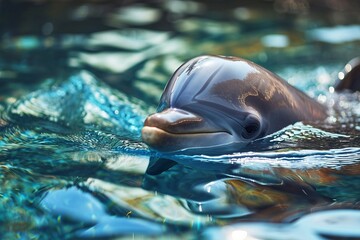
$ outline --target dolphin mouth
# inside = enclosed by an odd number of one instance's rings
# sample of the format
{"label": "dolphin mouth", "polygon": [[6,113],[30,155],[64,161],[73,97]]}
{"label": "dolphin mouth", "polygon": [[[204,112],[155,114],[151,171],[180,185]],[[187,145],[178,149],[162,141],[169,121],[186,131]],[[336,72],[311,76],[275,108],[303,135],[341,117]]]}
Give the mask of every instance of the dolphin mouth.
{"label": "dolphin mouth", "polygon": [[151,148],[155,150],[160,152],[173,153],[192,153],[197,152],[206,153],[207,149],[212,149],[229,144],[233,141],[231,134],[225,131],[203,132],[194,132],[174,133],[166,131],[157,127],[151,126],[144,126],[142,130],[142,138],[145,143]]}

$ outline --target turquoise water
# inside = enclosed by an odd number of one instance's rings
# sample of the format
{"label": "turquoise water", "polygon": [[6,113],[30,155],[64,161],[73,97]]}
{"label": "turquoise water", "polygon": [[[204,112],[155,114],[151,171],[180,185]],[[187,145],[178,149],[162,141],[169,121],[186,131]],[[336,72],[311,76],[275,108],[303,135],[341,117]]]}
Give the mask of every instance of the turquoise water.
{"label": "turquoise water", "polygon": [[[360,205],[360,97],[359,93],[334,93],[332,89],[339,72],[349,60],[359,55],[360,36],[359,5],[358,1],[299,1],[296,5],[288,1],[254,1],[220,3],[216,1],[196,1],[186,2],[173,0],[142,3],[116,3],[109,1],[71,3],[54,1],[1,3],[0,80],[0,226],[2,239],[85,239],[89,238],[152,239],[359,239]],[[202,54],[232,55],[249,59],[273,71],[329,108],[329,118],[318,124],[296,123],[250,145],[247,151],[218,156],[198,155],[194,156],[164,155],[150,151],[139,136],[145,117],[154,112],[166,81],[182,62]]]}

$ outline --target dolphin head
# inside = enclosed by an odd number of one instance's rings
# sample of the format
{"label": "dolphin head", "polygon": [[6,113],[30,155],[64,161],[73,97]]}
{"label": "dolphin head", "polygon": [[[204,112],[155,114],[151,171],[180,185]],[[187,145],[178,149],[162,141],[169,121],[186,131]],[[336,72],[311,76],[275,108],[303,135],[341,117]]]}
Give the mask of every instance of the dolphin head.
{"label": "dolphin head", "polygon": [[252,63],[238,58],[228,57],[201,56],[185,63],[176,71],[167,84],[163,93],[156,113],[149,116],[145,121],[142,131],[142,140],[151,148],[160,152],[182,154],[221,154],[233,152],[246,146],[250,142],[265,135],[267,130],[265,122],[255,104],[251,105],[251,101],[245,101],[244,94],[254,95],[249,80],[260,73]]}

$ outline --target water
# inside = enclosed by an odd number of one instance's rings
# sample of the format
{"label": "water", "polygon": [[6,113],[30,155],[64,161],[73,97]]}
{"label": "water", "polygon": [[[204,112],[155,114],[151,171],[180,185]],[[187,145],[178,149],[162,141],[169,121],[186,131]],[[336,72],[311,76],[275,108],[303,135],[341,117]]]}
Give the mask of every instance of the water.
{"label": "water", "polygon": [[[332,88],[338,73],[350,59],[359,55],[360,23],[358,15],[359,5],[358,1],[257,1],[245,1],[242,6],[238,2],[196,1],[187,2],[171,0],[142,3],[115,3],[111,1],[88,2],[36,1],[1,2],[0,77],[0,226],[2,239],[82,239],[86,238],[159,239],[360,239],[360,176],[360,93],[333,93]],[[154,111],[166,81],[181,63],[200,54],[232,55],[247,58],[275,72],[329,108],[330,116],[325,122],[315,124],[296,123],[250,145],[247,151],[219,156],[184,156],[162,155],[152,152],[141,142],[140,131],[145,117]]]}

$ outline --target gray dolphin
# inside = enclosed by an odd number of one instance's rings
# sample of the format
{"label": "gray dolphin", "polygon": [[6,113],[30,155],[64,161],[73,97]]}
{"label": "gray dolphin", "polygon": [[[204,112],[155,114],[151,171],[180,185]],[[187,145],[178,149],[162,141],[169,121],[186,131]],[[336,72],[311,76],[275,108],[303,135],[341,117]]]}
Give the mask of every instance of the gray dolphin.
{"label": "gray dolphin", "polygon": [[266,69],[250,61],[235,57],[213,56],[201,56],[190,60],[178,68],[167,84],[161,97],[157,113],[150,115],[145,121],[142,131],[142,140],[151,148],[160,152],[182,154],[223,154],[241,150],[250,142],[275,132],[289,125],[299,121],[311,122],[324,120],[327,116],[327,108],[294,87],[278,76]]}

